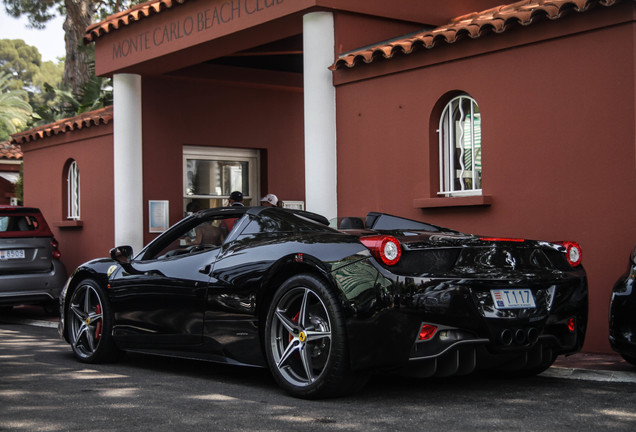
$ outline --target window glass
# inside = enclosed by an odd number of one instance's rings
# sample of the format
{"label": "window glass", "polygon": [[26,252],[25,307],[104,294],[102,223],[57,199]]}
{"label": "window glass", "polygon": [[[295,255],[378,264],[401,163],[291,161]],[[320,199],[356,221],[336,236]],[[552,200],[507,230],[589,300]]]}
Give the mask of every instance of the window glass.
{"label": "window glass", "polygon": [[187,168],[186,181],[186,195],[191,196],[229,196],[232,191],[241,191],[245,194],[249,195],[249,173],[248,162],[223,160],[213,160],[187,159],[186,164]]}
{"label": "window glass", "polygon": [[440,165],[440,194],[449,196],[460,195],[480,194],[482,186],[481,182],[482,176],[481,147],[481,115],[477,104],[474,99],[466,95],[453,98],[446,106],[441,116],[439,129]]}
{"label": "window glass", "polygon": [[328,227],[305,217],[299,214],[288,212],[282,212],[266,209],[253,218],[242,232],[242,235],[262,233],[283,233],[304,232],[331,231]]}
{"label": "window glass", "polygon": [[143,255],[142,260],[162,259],[167,258],[206,251],[217,248],[221,246],[232,229],[235,223],[239,219],[236,214],[232,217],[227,216],[223,216],[200,218],[192,218],[174,227],[159,237],[151,245]]}
{"label": "window glass", "polygon": [[244,197],[244,205],[249,206],[258,200],[258,174],[259,154],[257,150],[224,148],[185,146],[184,151],[184,210],[187,212],[228,205],[228,198],[233,191],[241,191]]}
{"label": "window glass", "polygon": [[23,215],[18,216],[4,216],[0,217],[0,232],[33,231],[37,229],[39,224],[37,219],[33,216]]}
{"label": "window glass", "polygon": [[79,220],[80,218],[80,178],[79,169],[76,161],[72,161],[68,166],[67,177],[67,218]]}

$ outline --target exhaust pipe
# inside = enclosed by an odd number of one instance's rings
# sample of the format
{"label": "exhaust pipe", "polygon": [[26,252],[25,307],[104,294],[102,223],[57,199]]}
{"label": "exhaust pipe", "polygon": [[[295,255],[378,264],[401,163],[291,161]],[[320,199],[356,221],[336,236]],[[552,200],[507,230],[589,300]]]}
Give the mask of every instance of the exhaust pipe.
{"label": "exhaust pipe", "polygon": [[526,342],[526,333],[525,331],[521,329],[517,329],[514,334],[514,339],[516,344],[521,345],[525,344]]}
{"label": "exhaust pipe", "polygon": [[512,344],[513,338],[513,334],[511,330],[509,329],[504,329],[500,332],[499,339],[500,341],[503,345],[508,346]]}
{"label": "exhaust pipe", "polygon": [[539,337],[539,333],[537,329],[532,327],[531,327],[527,329],[527,337],[529,344],[533,344],[537,342]]}

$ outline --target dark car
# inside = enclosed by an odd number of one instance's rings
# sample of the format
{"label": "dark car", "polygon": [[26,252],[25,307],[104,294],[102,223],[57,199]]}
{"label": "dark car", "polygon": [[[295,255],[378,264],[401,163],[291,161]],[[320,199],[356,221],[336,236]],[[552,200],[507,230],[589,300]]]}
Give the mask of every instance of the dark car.
{"label": "dark car", "polygon": [[64,291],[60,332],[81,362],[97,362],[117,359],[124,350],[270,368],[277,382],[294,396],[312,398],[337,395],[359,389],[373,371],[394,371],[421,377],[467,374],[478,369],[496,369],[499,375],[536,374],[551,366],[557,355],[577,352],[583,344],[587,319],[587,284],[577,245],[513,239],[485,238],[384,214],[370,213],[364,221],[352,217],[345,225],[353,229],[338,230],[328,227],[325,218],[311,213],[277,208],[231,208],[204,210],[187,217],[154,240],[133,258],[130,246],[113,248],[110,258],[94,260],[77,268]]}
{"label": "dark car", "polygon": [[636,292],[634,292],[634,281],[636,277],[636,245],[631,253],[628,267],[626,271],[618,280],[614,285],[610,304],[609,323],[609,339],[612,349],[618,353],[629,363],[636,366]]}
{"label": "dark car", "polygon": [[40,210],[36,208],[12,206],[0,206],[0,307],[9,307],[20,304],[43,304],[49,313],[57,313],[59,303],[58,298],[67,278],[67,273],[65,267],[59,259],[61,255],[59,249],[58,244]]}

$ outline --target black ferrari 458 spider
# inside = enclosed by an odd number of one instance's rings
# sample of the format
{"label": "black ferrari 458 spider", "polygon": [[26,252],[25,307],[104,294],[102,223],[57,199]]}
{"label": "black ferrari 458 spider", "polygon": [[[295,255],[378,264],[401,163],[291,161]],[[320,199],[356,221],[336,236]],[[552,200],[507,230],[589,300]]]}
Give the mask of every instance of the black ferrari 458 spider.
{"label": "black ferrari 458 spider", "polygon": [[60,334],[69,342],[78,360],[85,362],[113,361],[126,351],[168,355],[269,368],[279,385],[296,397],[314,398],[338,395],[359,389],[374,371],[394,371],[419,377],[459,375],[482,369],[497,369],[497,374],[524,375],[540,373],[553,363],[557,355],[577,352],[583,344],[586,329],[588,300],[586,276],[580,263],[581,251],[574,242],[554,243],[516,239],[480,237],[386,214],[370,213],[364,221],[355,217],[342,220],[338,230],[329,227],[326,218],[307,212],[264,207],[203,209],[176,224],[134,256],[129,246],[111,249],[111,257],[88,262],[75,270],[63,292]]}

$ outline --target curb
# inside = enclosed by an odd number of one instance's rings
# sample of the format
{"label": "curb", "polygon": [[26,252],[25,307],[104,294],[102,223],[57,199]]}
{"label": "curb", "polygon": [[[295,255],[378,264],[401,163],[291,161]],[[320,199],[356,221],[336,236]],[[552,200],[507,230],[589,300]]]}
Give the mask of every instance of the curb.
{"label": "curb", "polygon": [[629,372],[575,368],[570,368],[553,366],[538,376],[545,377],[567,379],[605,382],[624,383],[636,383],[636,374]]}

